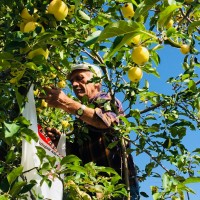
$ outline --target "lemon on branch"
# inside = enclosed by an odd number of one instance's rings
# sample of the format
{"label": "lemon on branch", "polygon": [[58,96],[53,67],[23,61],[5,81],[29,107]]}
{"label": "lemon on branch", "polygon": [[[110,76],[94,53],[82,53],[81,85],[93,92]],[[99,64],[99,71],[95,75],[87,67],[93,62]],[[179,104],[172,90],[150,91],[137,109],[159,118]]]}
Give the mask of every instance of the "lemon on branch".
{"label": "lemon on branch", "polygon": [[139,82],[141,79],[143,75],[143,73],[141,69],[142,68],[136,67],[131,67],[128,71],[128,76],[129,80],[131,80],[133,82]]}
{"label": "lemon on branch", "polygon": [[132,3],[126,3],[121,7],[121,11],[124,17],[124,18],[131,19],[134,15],[135,14]]}
{"label": "lemon on branch", "polygon": [[63,2],[61,2],[61,6],[58,8],[57,12],[54,13],[54,18],[55,16],[56,20],[60,21],[64,19],[66,18],[64,17],[66,17],[68,13],[68,9],[67,5]]}
{"label": "lemon on branch", "polygon": [[36,49],[32,51],[29,52],[27,57],[30,59],[33,59],[35,56],[42,55],[45,57],[46,60],[48,58],[49,52],[47,48],[46,51],[42,48],[37,48],[39,49]]}
{"label": "lemon on branch", "polygon": [[49,5],[47,10],[49,14],[53,14],[56,19],[56,20],[61,21],[61,20],[65,19],[66,15],[67,17],[68,12],[68,8],[67,6],[63,1],[59,0],[53,0]]}
{"label": "lemon on branch", "polygon": [[186,54],[189,53],[190,49],[190,46],[186,44],[182,44],[184,45],[181,45],[180,50],[182,54]]}
{"label": "lemon on branch", "polygon": [[149,52],[147,48],[142,46],[137,46],[139,47],[134,48],[131,57],[132,55],[132,58],[133,62],[134,62],[139,65],[143,65],[145,63],[149,60]]}
{"label": "lemon on branch", "polygon": [[66,86],[66,82],[63,80],[62,80],[58,82],[57,85],[59,88],[65,88]]}
{"label": "lemon on branch", "polygon": [[43,99],[42,98],[41,106],[45,108],[48,106],[48,103]]}
{"label": "lemon on branch", "polygon": [[19,25],[21,33],[22,32],[24,32],[24,28],[26,24],[25,22],[21,22]]}
{"label": "lemon on branch", "polygon": [[30,15],[27,9],[28,8],[24,8],[21,13],[20,15],[22,18],[22,19],[24,22],[33,21],[34,19],[32,15]]}
{"label": "lemon on branch", "polygon": [[42,25],[36,22],[32,21],[31,21],[27,23],[26,24],[24,27],[23,33],[24,31],[26,33],[34,31],[36,28],[38,26],[42,28],[41,32],[44,32],[44,29]]}
{"label": "lemon on branch", "polygon": [[166,26],[167,29],[171,28],[171,26],[172,28],[174,23],[173,19],[170,19]]}
{"label": "lemon on branch", "polygon": [[140,42],[141,36],[139,35],[137,35],[135,36],[128,41],[127,44],[127,45],[131,46],[133,44],[138,45]]}
{"label": "lemon on branch", "polygon": [[70,124],[69,123],[67,120],[63,120],[62,122],[61,120],[61,123],[63,127],[63,128],[67,128]]}
{"label": "lemon on branch", "polygon": [[61,5],[61,2],[63,1],[59,0],[55,0],[51,1],[51,2],[48,7],[47,10],[49,14],[54,14],[58,9]]}

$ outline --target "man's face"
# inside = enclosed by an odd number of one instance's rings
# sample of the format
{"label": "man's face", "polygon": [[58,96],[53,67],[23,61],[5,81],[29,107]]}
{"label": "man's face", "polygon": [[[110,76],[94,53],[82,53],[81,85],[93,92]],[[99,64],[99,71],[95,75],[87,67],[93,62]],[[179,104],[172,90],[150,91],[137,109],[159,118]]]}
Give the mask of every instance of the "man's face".
{"label": "man's face", "polygon": [[74,92],[78,99],[79,97],[80,101],[84,96],[86,96],[90,99],[94,97],[98,94],[99,90],[99,85],[88,81],[90,81],[93,75],[93,73],[89,71],[83,70],[74,70],[70,76],[70,79],[69,79],[73,87]]}

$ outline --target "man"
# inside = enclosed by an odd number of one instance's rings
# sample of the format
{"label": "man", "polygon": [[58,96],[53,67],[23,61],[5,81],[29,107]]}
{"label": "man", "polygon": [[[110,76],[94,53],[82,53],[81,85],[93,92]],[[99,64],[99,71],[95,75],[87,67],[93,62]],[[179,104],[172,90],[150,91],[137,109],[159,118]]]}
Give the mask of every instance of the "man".
{"label": "man", "polygon": [[[102,73],[100,67],[85,63],[83,64],[79,64],[72,66],[71,72],[68,76],[68,79],[71,83],[75,94],[80,101],[80,103],[67,96],[60,89],[54,88],[45,88],[47,94],[45,98],[49,106],[62,109],[68,113],[76,116],[76,119],[74,123],[74,141],[69,152],[78,156],[82,160],[84,164],[93,161],[99,166],[112,167],[123,177],[124,168],[122,162],[122,150],[120,145],[118,145],[112,149],[107,148],[108,144],[117,140],[117,136],[113,128],[116,125],[120,123],[118,116],[123,114],[121,103],[117,100],[114,100],[114,106],[110,95],[106,93],[101,92],[101,81]],[[139,199],[139,194],[135,167],[131,155],[129,155],[127,161],[128,159],[129,174],[131,186],[131,191],[132,199]],[[99,79],[100,80],[94,82],[94,78]]]}

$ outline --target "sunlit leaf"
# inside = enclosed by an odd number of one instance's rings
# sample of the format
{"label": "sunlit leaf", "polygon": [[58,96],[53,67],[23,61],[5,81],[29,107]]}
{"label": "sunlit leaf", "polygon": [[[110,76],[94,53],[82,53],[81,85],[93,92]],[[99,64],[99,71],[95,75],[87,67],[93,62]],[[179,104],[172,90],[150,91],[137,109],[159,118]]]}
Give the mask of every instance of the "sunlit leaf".
{"label": "sunlit leaf", "polygon": [[20,127],[20,125],[18,125],[15,123],[8,123],[4,122],[4,125],[5,129],[4,127],[5,132],[5,136],[6,138],[11,137],[19,131]]}
{"label": "sunlit leaf", "polygon": [[197,30],[200,25],[200,21],[197,21],[190,23],[188,27],[188,34],[191,34]]}
{"label": "sunlit leaf", "polygon": [[11,185],[17,178],[18,177],[20,176],[23,170],[23,166],[19,166],[19,167],[13,169],[7,176],[8,183]]}

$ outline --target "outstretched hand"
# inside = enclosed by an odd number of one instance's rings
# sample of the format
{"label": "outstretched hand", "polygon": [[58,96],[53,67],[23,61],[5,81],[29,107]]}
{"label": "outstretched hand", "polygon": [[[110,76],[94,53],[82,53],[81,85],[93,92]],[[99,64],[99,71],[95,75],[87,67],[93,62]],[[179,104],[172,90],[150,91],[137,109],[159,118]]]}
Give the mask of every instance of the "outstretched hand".
{"label": "outstretched hand", "polygon": [[48,88],[50,87],[45,87],[43,88],[45,91],[46,95],[43,96],[43,97],[50,107],[58,108],[62,108],[63,101],[64,102],[66,102],[66,96],[64,92],[59,88],[54,87]]}

